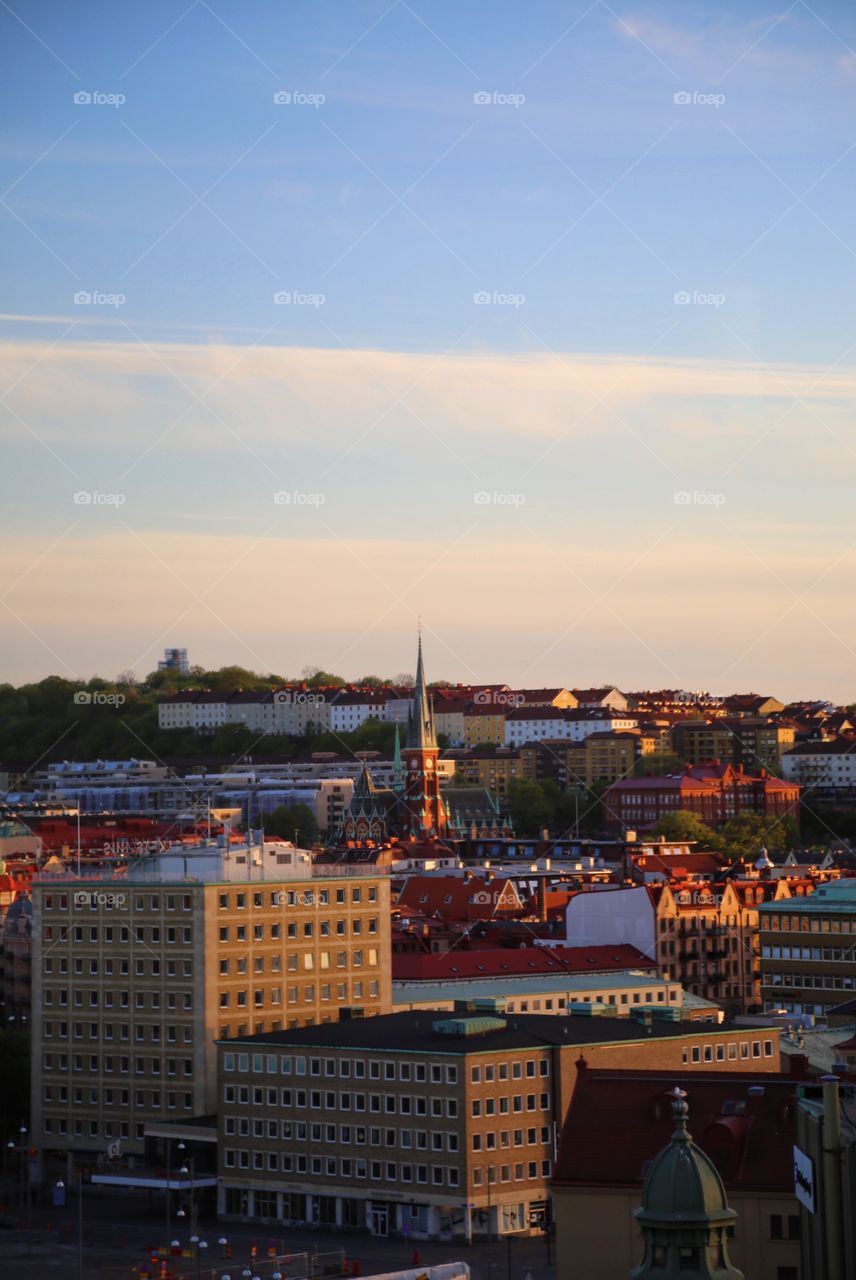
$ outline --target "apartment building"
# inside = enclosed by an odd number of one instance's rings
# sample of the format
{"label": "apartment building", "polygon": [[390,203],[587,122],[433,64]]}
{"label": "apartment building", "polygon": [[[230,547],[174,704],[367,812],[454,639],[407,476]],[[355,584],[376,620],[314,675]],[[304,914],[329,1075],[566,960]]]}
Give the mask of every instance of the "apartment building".
{"label": "apartment building", "polygon": [[528,742],[542,741],[546,739],[559,739],[580,742],[590,734],[598,732],[620,732],[636,729],[637,719],[626,713],[606,708],[569,708],[550,706],[520,706],[509,711],[505,719],[504,732],[505,746],[518,747]]}
{"label": "apartment building", "polygon": [[759,910],[761,991],[765,1009],[783,1009],[789,1012],[814,1014],[822,1019],[828,1010],[846,1000],[856,989],[856,879],[842,879],[819,884],[811,896],[767,903]]}
{"label": "apartment building", "polygon": [[33,885],[32,1142],[42,1152],[92,1154],[118,1138],[125,1158],[141,1157],[145,1124],[210,1113],[215,1103],[216,1040],[334,1020],[344,1008],[369,1016],[391,1009],[389,883],[377,870],[311,866],[309,855],[284,841],[238,847],[208,842],[140,860],[125,879],[39,875]]}
{"label": "apartment building", "polygon": [[722,719],[706,720],[695,720],[687,719],[673,723],[672,732],[673,751],[682,761],[691,765],[700,765],[716,759],[732,760],[734,741],[731,732]]}
{"label": "apartment building", "polygon": [[523,767],[519,752],[501,747],[489,753],[483,751],[471,752],[459,751],[449,758],[454,759],[456,779],[466,784],[478,785],[487,789],[495,799],[500,800],[507,796],[511,782],[523,777]]}
{"label": "apartment building", "polygon": [[519,1014],[509,1018],[464,1005],[451,1013],[410,1012],[223,1041],[219,1045],[219,1211],[222,1216],[248,1221],[296,1223],[445,1240],[526,1233],[548,1221],[548,1186],[557,1138],[573,1086],[573,1064],[582,1057],[592,1065],[690,1070],[715,1060],[721,1070],[767,1070],[778,1065],[778,1031],[769,1029],[734,1030],[709,1024],[676,1024],[649,1013],[647,1019]]}
{"label": "apartment building", "polygon": [[763,768],[756,774],[745,773],[742,766],[735,767],[716,758],[707,764],[687,767],[682,774],[625,779],[609,786],[603,797],[605,826],[610,832],[624,828],[641,829],[652,826],[662,817],[679,809],[694,812],[705,824],[716,825],[745,812],[755,813],[768,818],[792,818],[799,821],[799,786],[771,776]]}
{"label": "apartment building", "polygon": [[[329,727],[332,732],[341,733],[353,732],[369,719],[384,721],[390,719],[388,708],[392,690],[360,689],[351,691],[343,691],[336,695],[329,707]],[[402,703],[408,701],[401,698]]]}
{"label": "apartment building", "polygon": [[158,705],[159,728],[168,729],[191,728],[200,733],[210,733],[225,724],[239,724],[256,733],[302,736],[311,725],[317,731],[330,727],[330,708],[341,692],[338,688],[311,689],[296,685],[274,690],[240,690],[218,692],[186,690],[161,700]]}
{"label": "apartment building", "polygon": [[856,797],[856,737],[846,737],[827,742],[818,741],[802,743],[782,756],[782,767],[785,778],[805,788],[816,798],[824,797],[844,799],[850,801]]}
{"label": "apartment building", "polygon": [[463,744],[467,747],[475,747],[483,744],[499,747],[506,743],[506,718],[509,708],[507,704],[490,702],[486,704],[470,704],[463,714]]}
{"label": "apartment building", "polygon": [[566,937],[573,945],[604,945],[618,936],[652,958],[690,993],[715,1002],[728,1013],[742,1013],[760,1010],[763,1003],[759,923],[768,904],[803,903],[811,899],[793,898],[787,880],[762,878],[711,883],[701,880],[650,883],[638,888],[605,889],[574,896],[567,905]]}

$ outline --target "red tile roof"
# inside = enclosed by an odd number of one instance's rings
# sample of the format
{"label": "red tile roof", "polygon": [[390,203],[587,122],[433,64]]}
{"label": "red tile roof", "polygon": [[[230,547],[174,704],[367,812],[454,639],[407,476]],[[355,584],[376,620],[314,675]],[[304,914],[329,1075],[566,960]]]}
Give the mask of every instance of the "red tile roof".
{"label": "red tile roof", "polygon": [[[602,1071],[583,1066],[579,1071],[564,1125],[553,1179],[554,1185],[640,1187],[648,1164],[667,1143],[674,1127],[669,1095],[676,1085],[686,1090],[689,1109],[689,1129],[695,1141],[717,1164],[727,1189],[751,1189],[793,1193],[792,1148],[795,1136],[794,1116],[797,1078],[764,1073]],[[747,1029],[747,1035],[763,1036],[763,1030]],[[752,1087],[764,1090],[760,1095],[749,1094]]]}
{"label": "red tile roof", "polygon": [[451,921],[488,920],[497,915],[524,915],[524,905],[512,881],[506,878],[488,879],[484,877],[413,875],[406,881],[397,904],[402,912],[410,908]]}

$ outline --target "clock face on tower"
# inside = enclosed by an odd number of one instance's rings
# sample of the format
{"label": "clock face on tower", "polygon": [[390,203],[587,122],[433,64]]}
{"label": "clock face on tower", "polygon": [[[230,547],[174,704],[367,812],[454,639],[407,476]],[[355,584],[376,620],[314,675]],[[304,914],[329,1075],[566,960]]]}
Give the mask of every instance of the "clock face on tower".
{"label": "clock face on tower", "polygon": [[426,770],[430,772],[433,767],[433,761],[430,757],[426,759],[425,764]]}
{"label": "clock face on tower", "polygon": [[412,757],[409,762],[409,767],[414,770],[418,769],[419,765],[419,761],[417,757]]}

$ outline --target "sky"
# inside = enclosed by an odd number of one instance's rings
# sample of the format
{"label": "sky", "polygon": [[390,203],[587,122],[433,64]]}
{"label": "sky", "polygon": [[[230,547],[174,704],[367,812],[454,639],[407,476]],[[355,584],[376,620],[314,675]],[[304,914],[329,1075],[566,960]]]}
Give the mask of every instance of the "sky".
{"label": "sky", "polygon": [[295,674],[310,664],[351,677],[409,669],[420,616],[430,678],[535,685],[674,687],[856,701],[854,348],[856,15],[845,3],[647,3],[479,0],[289,0],[288,4],[153,0],[144,6],[11,0],[0,7],[0,190],[3,314],[0,320],[0,681],[151,671],[165,646],[188,647],[193,662]]}

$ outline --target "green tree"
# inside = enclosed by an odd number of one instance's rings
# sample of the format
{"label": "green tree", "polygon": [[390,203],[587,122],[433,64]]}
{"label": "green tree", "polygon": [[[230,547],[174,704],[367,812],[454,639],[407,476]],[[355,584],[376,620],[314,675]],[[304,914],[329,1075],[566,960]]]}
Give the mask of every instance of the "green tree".
{"label": "green tree", "polygon": [[769,818],[753,813],[743,813],[726,822],[719,830],[721,848],[734,859],[743,858],[752,859],[757,858],[762,847],[777,853],[796,846],[799,842],[799,831],[796,821],[789,817],[781,819]]}
{"label": "green tree", "polygon": [[0,1029],[0,1078],[3,1082],[3,1087],[0,1091],[0,1129],[5,1139],[18,1141],[18,1133],[21,1123],[25,1121],[30,1111],[30,1033],[18,1030]]}
{"label": "green tree", "polygon": [[310,688],[330,687],[344,687],[347,683],[344,678],[321,670],[316,668],[306,668],[303,674],[307,684]]}
{"label": "green tree", "polygon": [[508,804],[513,826],[517,834],[523,836],[535,836],[545,827],[550,827],[554,817],[555,806],[553,797],[545,792],[543,785],[535,781],[516,779],[509,784],[508,793]]}
{"label": "green tree", "polygon": [[654,776],[662,776],[683,772],[683,763],[677,755],[666,753],[654,753],[647,755],[643,755],[636,761],[635,770],[635,776],[639,777]]}
{"label": "green tree", "polygon": [[677,810],[660,818],[652,829],[651,835],[664,836],[669,842],[696,841],[702,850],[706,850],[720,848],[721,842],[716,833],[693,813],[685,810]]}
{"label": "green tree", "polygon": [[299,802],[280,806],[264,819],[265,835],[275,835],[288,840],[297,842],[296,835],[302,847],[307,847],[316,840],[318,832],[317,823],[313,811],[305,804]]}

